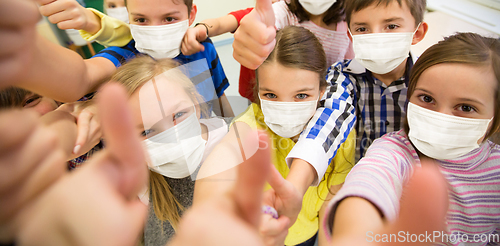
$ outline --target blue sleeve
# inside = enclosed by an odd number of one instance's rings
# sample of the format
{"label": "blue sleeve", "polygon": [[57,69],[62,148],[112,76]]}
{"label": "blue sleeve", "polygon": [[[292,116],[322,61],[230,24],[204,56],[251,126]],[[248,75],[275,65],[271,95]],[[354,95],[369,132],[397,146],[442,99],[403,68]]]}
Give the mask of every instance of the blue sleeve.
{"label": "blue sleeve", "polygon": [[139,53],[135,48],[135,41],[131,40],[128,44],[122,47],[109,47],[102,50],[91,58],[98,57],[102,57],[112,61],[116,68],[122,65],[131,59],[135,58],[137,53]]}
{"label": "blue sleeve", "polygon": [[202,43],[206,49],[203,52],[207,60],[214,85],[216,91],[217,97],[221,97],[222,95],[229,85],[229,83],[219,59],[217,52],[211,40],[208,39]]}

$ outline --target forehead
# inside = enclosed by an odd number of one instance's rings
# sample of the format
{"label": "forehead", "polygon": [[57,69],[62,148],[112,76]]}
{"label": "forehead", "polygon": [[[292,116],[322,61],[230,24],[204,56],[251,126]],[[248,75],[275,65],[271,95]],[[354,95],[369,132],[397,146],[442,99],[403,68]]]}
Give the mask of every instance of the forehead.
{"label": "forehead", "polygon": [[172,12],[173,10],[177,10],[187,14],[188,9],[186,4],[185,4],[184,0],[127,0],[127,7],[130,12],[137,12],[143,14],[158,14],[158,12],[165,12],[163,13]]}
{"label": "forehead", "polygon": [[443,64],[438,64],[430,67],[423,72],[417,82],[416,89],[422,88],[435,93],[457,98],[473,98],[481,102],[485,105],[491,104],[494,100],[495,94],[497,90],[498,83],[494,75],[493,68],[484,66],[475,66],[467,64],[455,64],[445,63]]}
{"label": "forehead", "polygon": [[309,88],[313,87],[319,89],[319,74],[315,72],[303,69],[297,68],[286,67],[278,63],[279,62],[271,62],[262,64],[259,68],[258,76],[259,82],[259,87],[265,87],[266,89],[270,89],[274,91],[287,92],[295,92],[303,88]]}
{"label": "forehead", "polygon": [[163,75],[159,77],[155,77],[154,82],[153,80],[149,81],[142,86],[135,92],[131,96],[132,107],[140,111],[142,115],[155,115],[161,118],[162,114],[169,115],[171,114],[180,107],[189,107],[193,105],[192,99],[189,96],[179,83],[165,77]]}
{"label": "forehead", "polygon": [[405,0],[401,1],[401,6],[396,0],[392,0],[387,4],[384,2],[375,1],[370,5],[358,11],[354,11],[351,14],[350,23],[361,22],[366,23],[381,22],[388,19],[392,19],[399,18],[407,22],[415,22],[415,19],[411,13],[411,11]]}

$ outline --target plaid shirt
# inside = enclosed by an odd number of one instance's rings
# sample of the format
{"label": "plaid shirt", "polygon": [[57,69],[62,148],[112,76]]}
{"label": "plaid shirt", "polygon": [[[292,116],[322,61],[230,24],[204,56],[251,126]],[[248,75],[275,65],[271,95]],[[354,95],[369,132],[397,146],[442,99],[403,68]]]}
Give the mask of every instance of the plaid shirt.
{"label": "plaid shirt", "polygon": [[[321,105],[301,135],[298,142],[287,158],[299,158],[307,161],[317,169],[319,176],[318,166],[328,166],[310,162],[314,161],[325,161],[322,163],[330,163],[340,146],[345,141],[353,126],[357,130],[356,151],[356,162],[360,159],[374,140],[389,132],[400,130],[405,119],[405,110],[407,98],[408,73],[413,65],[414,58],[409,55],[405,75],[388,86],[376,78],[361,65],[354,60],[348,60],[331,65],[327,78],[328,86],[326,92],[321,101]],[[321,152],[312,148],[320,146]],[[315,158],[311,155],[321,156]]]}

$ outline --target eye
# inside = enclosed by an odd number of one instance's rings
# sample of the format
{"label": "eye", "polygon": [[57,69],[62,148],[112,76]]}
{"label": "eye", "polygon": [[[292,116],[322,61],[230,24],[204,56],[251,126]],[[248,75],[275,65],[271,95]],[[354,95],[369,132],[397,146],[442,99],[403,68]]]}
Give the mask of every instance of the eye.
{"label": "eye", "polygon": [[271,99],[275,99],[278,97],[273,93],[266,93],[264,94],[265,98]]}
{"label": "eye", "polygon": [[42,98],[40,95],[35,94],[27,98],[23,103],[23,107],[28,108],[34,107],[35,106],[39,104]]}
{"label": "eye", "polygon": [[173,115],[173,120],[175,120],[185,115],[187,112],[178,112]]}
{"label": "eye", "polygon": [[427,103],[432,103],[434,101],[432,97],[428,95],[420,95],[419,98],[422,102]]}
{"label": "eye", "polygon": [[358,27],[360,28],[356,28],[355,31],[356,32],[366,32],[367,30],[367,28],[363,27]]}
{"label": "eye", "polygon": [[309,96],[307,94],[301,93],[299,94],[297,94],[296,97],[298,99],[305,99]]}
{"label": "eye", "polygon": [[109,3],[108,6],[108,8],[116,8],[116,4],[112,3]]}
{"label": "eye", "polygon": [[399,25],[394,24],[390,24],[386,27],[388,28],[386,29],[393,30],[399,27]]}
{"label": "eye", "polygon": [[147,129],[147,130],[142,131],[141,134],[142,137],[147,137],[151,135],[151,134],[155,131],[151,129]]}
{"label": "eye", "polygon": [[143,24],[144,22],[145,24],[146,20],[145,18],[136,18],[135,17],[134,22]]}
{"label": "eye", "polygon": [[170,17],[166,17],[165,20],[167,22],[172,22],[176,20],[176,18]]}
{"label": "eye", "polygon": [[459,105],[457,109],[460,111],[468,113],[473,112],[477,112],[476,108],[472,107],[474,106],[464,104],[463,105]]}

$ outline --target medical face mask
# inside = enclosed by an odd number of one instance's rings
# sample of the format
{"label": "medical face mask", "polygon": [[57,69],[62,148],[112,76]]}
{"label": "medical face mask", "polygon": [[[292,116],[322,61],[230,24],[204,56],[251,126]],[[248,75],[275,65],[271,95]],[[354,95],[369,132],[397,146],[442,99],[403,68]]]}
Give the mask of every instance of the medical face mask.
{"label": "medical face mask", "polygon": [[143,141],[149,155],[148,167],[152,170],[169,178],[184,178],[192,174],[199,166],[203,157],[205,148],[206,141],[202,137],[201,127],[195,112],[180,123],[162,132]]}
{"label": "medical face mask", "polygon": [[126,23],[129,23],[129,19],[128,12],[126,7],[118,7],[116,8],[106,8],[106,14],[111,17],[115,18],[122,21]]}
{"label": "medical face mask", "polygon": [[337,0],[299,0],[299,2],[306,11],[313,15],[320,15],[326,12]]}
{"label": "medical face mask", "polygon": [[317,100],[300,102],[283,102],[264,100],[260,99],[262,111],[264,115],[264,120],[266,124],[273,132],[282,137],[287,138],[293,137],[301,133],[304,128],[316,111],[317,105]]}
{"label": "medical face mask", "polygon": [[415,32],[399,33],[377,33],[353,35],[351,34],[353,41],[353,48],[355,55],[355,60],[358,62],[371,72],[378,74],[386,74],[390,72],[400,65],[409,55],[414,33],[418,30],[419,24]]}
{"label": "medical face mask", "polygon": [[130,25],[131,34],[136,43],[135,46],[139,52],[147,54],[156,59],[169,58],[173,58],[180,54],[180,48],[182,40],[189,26],[188,19],[177,23],[164,25],[154,26]]}
{"label": "medical face mask", "polygon": [[464,155],[479,147],[478,141],[486,134],[489,124],[492,119],[475,119],[453,116],[429,110],[409,102],[407,113],[407,117],[410,130],[408,136],[414,146],[423,154],[429,157],[440,160],[453,159]]}

